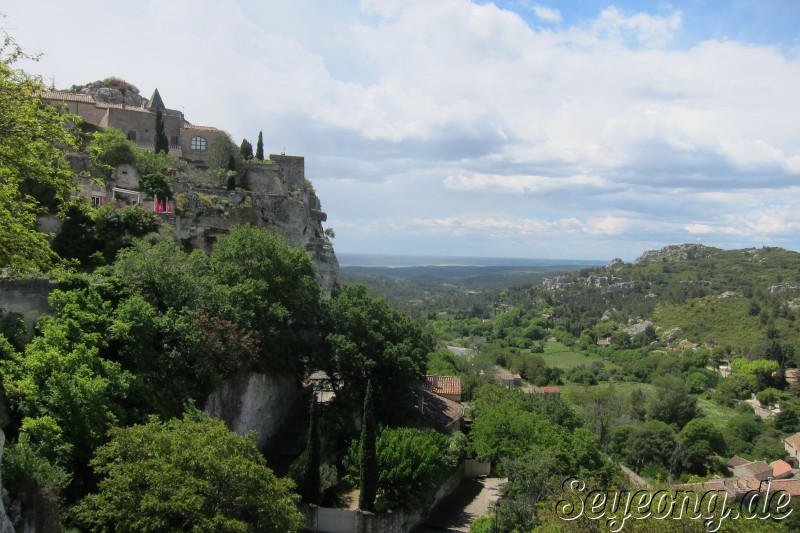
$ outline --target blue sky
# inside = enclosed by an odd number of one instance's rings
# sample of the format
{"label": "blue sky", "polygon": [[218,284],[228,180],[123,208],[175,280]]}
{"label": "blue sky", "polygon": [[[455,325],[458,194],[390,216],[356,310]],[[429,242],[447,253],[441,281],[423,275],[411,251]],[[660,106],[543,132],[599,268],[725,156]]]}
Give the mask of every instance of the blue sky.
{"label": "blue sky", "polygon": [[305,156],[307,175],[314,183],[336,234],[335,247],[339,252],[631,260],[644,250],[685,242],[701,242],[726,248],[776,245],[800,251],[800,2],[751,0],[662,2],[405,0],[252,1],[148,0],[136,3],[88,0],[79,5],[33,0],[5,8],[4,28],[28,49],[43,51],[41,62],[23,65],[60,87],[121,75],[148,96],[156,86],[168,106],[183,109],[190,122],[227,129],[237,143],[245,136],[252,142],[263,129],[267,151]]}

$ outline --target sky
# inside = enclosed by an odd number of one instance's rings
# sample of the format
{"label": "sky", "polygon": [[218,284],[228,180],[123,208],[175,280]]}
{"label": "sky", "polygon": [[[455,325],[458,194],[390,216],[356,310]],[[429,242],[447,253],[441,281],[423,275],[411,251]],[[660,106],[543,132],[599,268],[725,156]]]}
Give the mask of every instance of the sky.
{"label": "sky", "polygon": [[190,122],[228,130],[237,144],[245,137],[253,144],[262,130],[266,152],[305,156],[306,175],[313,182],[335,234],[335,251],[349,253],[632,260],[645,250],[694,241],[727,249],[766,246],[800,248],[800,2],[780,0],[595,1],[345,0],[184,0],[98,1],[28,0],[0,8],[2,28],[30,52],[42,51],[41,60],[18,65],[62,89],[115,75],[135,84],[146,98],[157,87],[167,107],[181,109]]}

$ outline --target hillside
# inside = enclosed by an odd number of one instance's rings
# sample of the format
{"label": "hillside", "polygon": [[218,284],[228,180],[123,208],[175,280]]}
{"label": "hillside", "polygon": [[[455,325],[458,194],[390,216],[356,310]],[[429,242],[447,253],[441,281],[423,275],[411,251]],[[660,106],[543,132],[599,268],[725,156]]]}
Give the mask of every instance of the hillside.
{"label": "hillside", "polygon": [[800,254],[779,248],[724,250],[694,244],[671,246],[660,250],[645,252],[631,264],[615,261],[602,268],[590,269],[545,280],[544,287],[564,308],[564,314],[584,328],[601,321],[615,320],[625,326],[651,321],[659,337],[677,341],[685,339],[694,343],[716,345],[742,352],[752,351],[773,331],[797,350],[800,346],[800,327],[795,320],[795,312],[800,305]]}

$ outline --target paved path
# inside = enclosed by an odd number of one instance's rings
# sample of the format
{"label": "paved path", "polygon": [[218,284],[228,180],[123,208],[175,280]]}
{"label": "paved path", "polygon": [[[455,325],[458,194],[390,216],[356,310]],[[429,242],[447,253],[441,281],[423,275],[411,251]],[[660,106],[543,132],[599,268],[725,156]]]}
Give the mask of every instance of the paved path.
{"label": "paved path", "polygon": [[413,530],[413,533],[468,532],[471,522],[481,516],[488,514],[500,494],[499,488],[508,480],[501,478],[478,478],[476,479],[465,479],[452,494],[439,503],[422,524]]}

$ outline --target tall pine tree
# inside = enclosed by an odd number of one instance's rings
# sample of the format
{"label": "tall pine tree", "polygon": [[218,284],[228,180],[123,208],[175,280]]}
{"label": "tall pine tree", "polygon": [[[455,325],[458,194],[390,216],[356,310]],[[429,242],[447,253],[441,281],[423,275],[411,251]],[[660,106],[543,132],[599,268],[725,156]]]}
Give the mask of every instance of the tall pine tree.
{"label": "tall pine tree", "polygon": [[376,496],[379,478],[376,444],[376,423],[373,403],[371,379],[367,384],[364,406],[361,432],[359,456],[360,460],[360,484],[359,509],[367,511],[374,511],[374,504]]}
{"label": "tall pine tree", "polygon": [[156,112],[155,125],[155,152],[157,153],[161,152],[165,153],[169,153],[169,142],[165,132],[163,116],[160,108],[158,108]]}
{"label": "tall pine tree", "polygon": [[313,394],[310,409],[310,421],[307,440],[307,459],[303,491],[303,495],[307,502],[314,504],[319,504],[320,500],[320,476],[321,450],[316,398],[316,394]]}
{"label": "tall pine tree", "polygon": [[263,136],[260,130],[258,137],[256,150],[256,154],[255,156],[257,160],[262,161],[264,160],[264,153]]}

